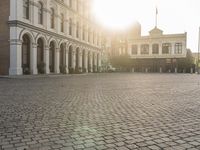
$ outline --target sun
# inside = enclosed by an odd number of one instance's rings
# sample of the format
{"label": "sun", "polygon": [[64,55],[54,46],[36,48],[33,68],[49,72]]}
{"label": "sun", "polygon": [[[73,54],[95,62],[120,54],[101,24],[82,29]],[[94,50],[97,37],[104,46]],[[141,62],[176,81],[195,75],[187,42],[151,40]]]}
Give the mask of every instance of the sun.
{"label": "sun", "polygon": [[93,3],[93,11],[97,20],[98,21],[105,26],[109,28],[116,29],[123,29],[129,26],[134,23],[137,19],[137,18],[133,10],[135,10],[135,4],[133,4],[133,1],[135,0],[94,0]]}
{"label": "sun", "polygon": [[125,29],[133,24],[138,21],[147,22],[147,24],[153,21],[154,24],[154,20],[156,7],[160,5],[161,4],[161,0],[93,0],[93,13],[98,22],[102,24],[106,27],[113,29]]}

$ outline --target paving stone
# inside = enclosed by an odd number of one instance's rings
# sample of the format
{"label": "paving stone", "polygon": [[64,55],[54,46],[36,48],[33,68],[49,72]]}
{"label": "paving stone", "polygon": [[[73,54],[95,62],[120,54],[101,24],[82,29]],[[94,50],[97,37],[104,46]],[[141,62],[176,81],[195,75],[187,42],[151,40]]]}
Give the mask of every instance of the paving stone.
{"label": "paving stone", "polygon": [[137,150],[160,149],[178,150],[187,149],[200,149],[200,121],[199,117],[200,111],[199,107],[200,89],[198,84],[199,80],[199,76],[187,74],[142,74],[117,73],[113,74],[91,74],[87,75],[57,76],[32,77],[12,78],[0,78],[0,149],[8,150],[28,148],[26,150],[49,150],[92,149],[103,150],[124,149]]}

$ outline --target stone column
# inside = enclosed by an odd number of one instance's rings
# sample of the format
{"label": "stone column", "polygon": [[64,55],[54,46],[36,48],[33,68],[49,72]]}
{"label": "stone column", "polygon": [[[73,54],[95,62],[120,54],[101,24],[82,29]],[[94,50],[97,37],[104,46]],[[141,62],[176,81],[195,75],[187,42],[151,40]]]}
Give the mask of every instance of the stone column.
{"label": "stone column", "polygon": [[30,48],[31,53],[30,51],[31,54],[30,59],[30,66],[31,74],[35,75],[38,74],[37,65],[37,44],[35,43],[32,44],[32,49]]}
{"label": "stone column", "polygon": [[22,67],[22,42],[20,40],[14,39],[12,40],[10,40],[10,62],[9,75],[21,75],[23,74]]}
{"label": "stone column", "polygon": [[68,62],[69,56],[69,50],[66,49],[66,51],[65,56],[66,54],[65,58],[66,72],[68,75],[69,71],[69,66]]}
{"label": "stone column", "polygon": [[59,74],[60,72],[60,48],[56,48],[55,51],[55,73]]}
{"label": "stone column", "polygon": [[44,51],[44,55],[45,69],[45,73],[48,74],[50,73],[49,64],[49,49],[50,47],[49,46],[45,46]]}

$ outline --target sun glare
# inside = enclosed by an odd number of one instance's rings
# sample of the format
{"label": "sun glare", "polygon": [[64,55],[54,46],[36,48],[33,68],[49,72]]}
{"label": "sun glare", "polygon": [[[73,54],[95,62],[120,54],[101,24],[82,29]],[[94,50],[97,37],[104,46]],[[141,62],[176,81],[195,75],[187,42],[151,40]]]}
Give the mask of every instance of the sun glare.
{"label": "sun glare", "polygon": [[133,6],[131,5],[133,0],[94,0],[93,10],[96,18],[97,18],[97,21],[101,22],[103,25],[113,29],[120,28],[124,28],[132,24],[137,19],[134,13],[133,12]]}
{"label": "sun glare", "polygon": [[[93,9],[93,11],[98,22],[99,22],[105,26],[110,28],[113,29],[124,29],[128,27],[134,23],[135,21],[139,21],[141,18],[145,18],[145,16],[149,16],[148,12],[152,12],[154,16],[154,14],[157,3],[160,0],[94,0]],[[151,19],[154,19],[152,16]]]}

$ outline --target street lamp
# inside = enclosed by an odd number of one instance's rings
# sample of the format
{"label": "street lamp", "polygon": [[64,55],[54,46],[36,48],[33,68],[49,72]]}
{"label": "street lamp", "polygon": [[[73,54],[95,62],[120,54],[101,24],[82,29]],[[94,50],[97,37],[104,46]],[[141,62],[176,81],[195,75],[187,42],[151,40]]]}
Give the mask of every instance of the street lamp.
{"label": "street lamp", "polygon": [[199,28],[199,33],[198,46],[198,54],[197,67],[198,74],[200,74],[199,65],[200,51],[200,26]]}

